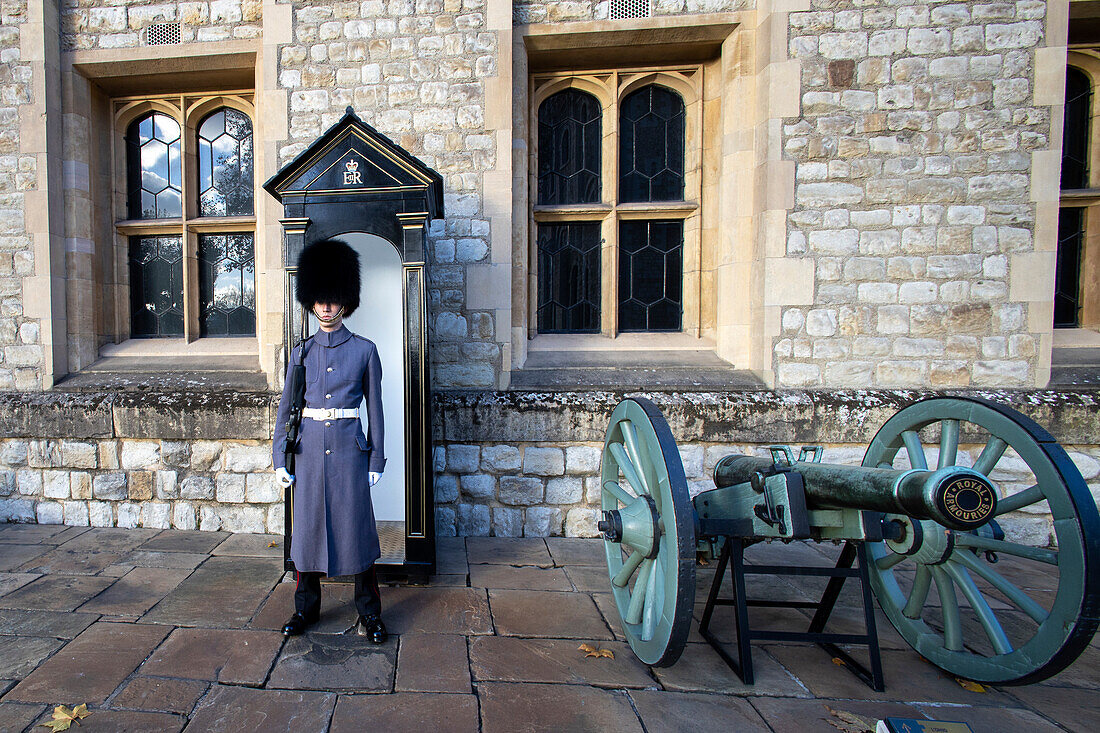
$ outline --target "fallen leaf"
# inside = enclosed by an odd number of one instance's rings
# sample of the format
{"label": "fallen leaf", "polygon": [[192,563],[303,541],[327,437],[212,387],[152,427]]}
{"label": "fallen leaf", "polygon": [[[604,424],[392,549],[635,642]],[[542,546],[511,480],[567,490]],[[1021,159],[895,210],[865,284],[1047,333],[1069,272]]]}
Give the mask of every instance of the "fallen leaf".
{"label": "fallen leaf", "polygon": [[90,715],[86,704],[83,703],[70,710],[63,705],[58,705],[53,711],[51,720],[45,723],[39,724],[39,727],[46,727],[56,732],[69,730],[72,723],[75,722],[80,725],[79,720]]}
{"label": "fallen leaf", "polygon": [[874,733],[876,727],[876,723],[846,711],[834,709],[825,704],[826,711],[841,722],[828,721],[832,726],[846,733]]}
{"label": "fallen leaf", "polygon": [[585,643],[578,647],[578,650],[585,652],[585,657],[604,657],[614,659],[614,655],[612,651],[608,649],[604,649]]}
{"label": "fallen leaf", "polygon": [[268,547],[276,547],[278,546],[278,542],[276,541],[271,541],[268,545]]}
{"label": "fallen leaf", "polygon": [[960,686],[969,691],[979,693],[984,693],[987,691],[985,687],[979,683],[961,678],[955,678],[956,681]]}

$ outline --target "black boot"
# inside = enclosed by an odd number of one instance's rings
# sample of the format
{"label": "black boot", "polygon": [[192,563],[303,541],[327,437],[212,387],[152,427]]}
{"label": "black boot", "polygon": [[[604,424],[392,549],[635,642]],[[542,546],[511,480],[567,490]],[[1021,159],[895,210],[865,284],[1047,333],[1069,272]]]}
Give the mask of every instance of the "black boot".
{"label": "black boot", "polygon": [[309,626],[317,621],[316,617],[309,618],[304,614],[300,612],[295,612],[285,624],[282,630],[285,637],[301,635],[305,630]]}
{"label": "black boot", "polygon": [[374,614],[366,616],[359,615],[356,627],[358,635],[369,637],[370,641],[375,644],[381,644],[385,642],[387,638],[387,631],[380,617]]}

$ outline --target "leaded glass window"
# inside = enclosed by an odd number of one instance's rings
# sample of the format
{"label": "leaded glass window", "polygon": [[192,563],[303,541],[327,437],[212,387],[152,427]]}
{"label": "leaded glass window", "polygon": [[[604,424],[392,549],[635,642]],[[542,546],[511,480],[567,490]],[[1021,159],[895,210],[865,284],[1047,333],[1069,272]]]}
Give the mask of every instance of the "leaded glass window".
{"label": "leaded glass window", "polygon": [[126,134],[128,185],[128,206],[130,219],[151,219],[176,218],[182,216],[181,129],[179,123],[168,115],[160,112],[153,112],[132,123]]}
{"label": "leaded glass window", "polygon": [[659,221],[627,220],[620,222],[619,245],[619,331],[677,331],[681,329],[682,316],[683,242],[683,224],[681,220]]}
{"label": "leaded glass window", "polygon": [[1062,328],[1077,328],[1080,324],[1080,278],[1082,246],[1084,237],[1084,219],[1085,209],[1078,207],[1066,207],[1059,210],[1059,220],[1054,307],[1054,326]]}
{"label": "leaded glass window", "polygon": [[537,318],[539,333],[595,333],[600,331],[600,225],[596,223],[566,223],[562,224],[541,224],[538,228],[538,264],[539,270]]}
{"label": "leaded glass window", "polygon": [[131,237],[129,244],[129,265],[131,304],[131,332],[134,337],[179,336],[184,334],[182,263],[182,241],[180,236],[152,236],[148,237]]}
{"label": "leaded glass window", "polygon": [[593,95],[574,89],[568,89],[550,96],[540,105],[538,113],[538,205],[561,205],[596,202],[600,200],[601,150],[601,110],[599,102]]}
{"label": "leaded glass window", "polygon": [[619,200],[623,202],[646,202],[683,200],[685,187],[685,135],[686,113],[684,102],[680,95],[665,87],[653,84],[635,91],[623,99],[620,110],[620,178]]}
{"label": "leaded glass window", "polygon": [[1080,70],[1073,67],[1067,67],[1064,118],[1061,182],[1061,189],[1083,189],[1089,187],[1089,134],[1091,121],[1092,89],[1088,76]]}
{"label": "leaded glass window", "polygon": [[198,127],[198,146],[199,216],[205,217],[249,215],[253,213],[253,134],[251,120],[244,114],[231,108],[222,108],[206,117]]}
{"label": "leaded glass window", "polygon": [[255,336],[255,274],[253,237],[251,233],[200,235],[199,240],[199,260],[200,332],[202,336]]}

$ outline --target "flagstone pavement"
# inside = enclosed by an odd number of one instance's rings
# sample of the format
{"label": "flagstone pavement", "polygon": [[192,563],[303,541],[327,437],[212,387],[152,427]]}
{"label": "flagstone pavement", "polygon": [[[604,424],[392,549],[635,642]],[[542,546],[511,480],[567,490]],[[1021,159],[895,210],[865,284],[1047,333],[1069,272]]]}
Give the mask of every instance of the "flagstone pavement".
{"label": "flagstone pavement", "polygon": [[[844,712],[874,720],[888,715],[966,721],[977,731],[1100,731],[1100,650],[1096,641],[1072,667],[1042,684],[971,691],[924,661],[878,615],[887,692],[875,693],[813,645],[760,642],[753,647],[757,683],[745,686],[698,634],[698,621],[713,567],[700,567],[694,620],[682,659],[670,668],[650,668],[636,659],[620,632],[600,541],[575,539],[444,538],[439,541],[438,573],[427,586],[384,585],[382,595],[390,641],[374,647],[355,634],[349,584],[326,584],[321,621],[304,636],[285,640],[279,631],[291,608],[293,585],[281,570],[282,537],[262,535],[0,524],[0,731],[33,731],[57,705],[86,703],[91,711],[79,731],[132,731],[549,731],[836,731]],[[833,547],[799,544],[756,546],[750,558],[776,564],[816,556],[828,563]],[[807,618],[802,611],[761,609],[763,625],[804,631]],[[844,595],[836,613],[836,631],[854,633],[862,612]],[[763,586],[770,598],[808,598],[809,588],[777,579]],[[728,641],[731,621],[720,608],[713,628]],[[613,658],[584,656],[583,643],[613,652]]]}

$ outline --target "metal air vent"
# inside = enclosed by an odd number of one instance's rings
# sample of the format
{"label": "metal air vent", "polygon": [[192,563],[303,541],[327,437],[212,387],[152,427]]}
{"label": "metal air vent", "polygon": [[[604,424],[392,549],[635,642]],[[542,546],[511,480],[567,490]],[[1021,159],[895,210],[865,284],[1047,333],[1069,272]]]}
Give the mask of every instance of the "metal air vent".
{"label": "metal air vent", "polygon": [[181,43],[181,22],[170,22],[164,23],[152,24],[146,28],[146,41],[147,45],[173,45]]}
{"label": "metal air vent", "polygon": [[651,0],[611,0],[610,5],[610,19],[615,20],[621,19],[642,18],[650,17],[652,13]]}

